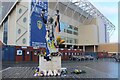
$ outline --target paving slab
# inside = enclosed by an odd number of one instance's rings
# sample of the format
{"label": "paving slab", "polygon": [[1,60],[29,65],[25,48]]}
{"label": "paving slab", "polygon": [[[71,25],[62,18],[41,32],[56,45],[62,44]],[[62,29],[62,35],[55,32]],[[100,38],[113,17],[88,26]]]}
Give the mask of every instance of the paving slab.
{"label": "paving slab", "polygon": [[[115,60],[109,59],[99,59],[101,60],[85,61],[63,61],[62,63],[62,67],[66,67],[68,71],[68,74],[64,75],[62,75],[59,77],[52,77],[53,78],[118,78],[118,64],[120,64],[120,63],[113,61]],[[6,65],[4,64],[5,67],[8,66],[8,67],[10,66],[12,67],[6,70],[3,69],[7,69],[5,68],[3,68],[2,75],[3,78],[40,78],[42,77],[34,77],[33,75],[35,70],[37,66],[37,62],[36,64],[34,63],[19,63],[21,64],[16,64],[8,65],[8,64]],[[83,74],[71,74],[71,73],[74,69],[84,70],[87,72]],[[42,79],[47,78],[45,77],[43,77]],[[48,78],[52,78],[50,77],[48,77]]]}

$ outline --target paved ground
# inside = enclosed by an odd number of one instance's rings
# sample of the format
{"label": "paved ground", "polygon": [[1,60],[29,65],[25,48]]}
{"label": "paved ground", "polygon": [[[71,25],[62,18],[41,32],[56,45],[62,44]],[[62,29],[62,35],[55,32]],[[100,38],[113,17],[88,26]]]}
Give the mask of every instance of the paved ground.
{"label": "paved ground", "polygon": [[[118,78],[118,68],[120,65],[120,63],[116,62],[112,59],[99,59],[101,60],[85,61],[66,61],[62,62],[62,67],[66,67],[68,70],[68,74],[64,75],[61,75],[61,77],[66,78],[66,77],[69,78]],[[35,77],[33,76],[36,66],[37,68],[37,63],[15,63],[17,64],[12,63],[8,64],[4,63],[3,66],[3,70],[0,71],[1,74],[2,72],[2,77],[5,78],[41,78],[39,77]],[[73,69],[79,69],[84,70],[87,72],[83,74],[71,74],[71,71],[75,70]]]}

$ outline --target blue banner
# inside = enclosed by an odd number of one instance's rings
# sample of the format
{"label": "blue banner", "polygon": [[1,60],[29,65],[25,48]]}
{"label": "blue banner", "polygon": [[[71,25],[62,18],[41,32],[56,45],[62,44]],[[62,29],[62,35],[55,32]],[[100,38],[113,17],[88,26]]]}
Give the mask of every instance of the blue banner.
{"label": "blue banner", "polygon": [[[38,2],[35,1],[37,0],[32,0],[31,5],[31,14],[32,12],[31,17],[31,22],[30,26],[31,24],[30,38],[30,46],[37,47],[46,47],[46,38],[45,40],[46,32],[46,27],[42,20],[41,13],[42,10],[44,9],[47,14],[48,10],[48,2],[44,2],[40,0],[38,0]],[[47,15],[46,13],[45,18],[47,21]]]}

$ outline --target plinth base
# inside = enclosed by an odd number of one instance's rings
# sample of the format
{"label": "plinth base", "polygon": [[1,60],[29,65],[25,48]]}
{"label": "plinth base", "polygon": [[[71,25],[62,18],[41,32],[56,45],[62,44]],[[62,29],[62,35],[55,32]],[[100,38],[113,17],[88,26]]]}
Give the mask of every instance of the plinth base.
{"label": "plinth base", "polygon": [[53,56],[51,57],[51,61],[46,61],[46,59],[44,59],[44,56],[39,56],[39,70],[40,74],[41,72],[45,75],[43,76],[50,75],[60,75],[61,71],[61,56]]}

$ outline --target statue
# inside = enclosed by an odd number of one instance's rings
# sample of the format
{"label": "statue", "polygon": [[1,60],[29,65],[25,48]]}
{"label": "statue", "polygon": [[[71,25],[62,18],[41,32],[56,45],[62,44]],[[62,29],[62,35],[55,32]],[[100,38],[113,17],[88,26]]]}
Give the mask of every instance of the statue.
{"label": "statue", "polygon": [[42,52],[42,55],[40,52],[39,57],[39,65],[35,72],[34,76],[56,76],[61,74],[61,55],[58,49],[60,44],[64,43],[65,41],[61,39],[61,37],[54,34],[59,34],[60,30],[60,25],[59,18],[60,20],[59,10],[56,10],[55,19],[54,18],[50,16],[47,21],[44,17],[45,13],[45,11],[43,8],[41,15],[39,16],[43,19],[42,20],[46,26],[46,37],[45,35],[46,41],[46,52]]}
{"label": "statue", "polygon": [[58,34],[60,31],[60,25],[59,18],[60,20],[59,10],[56,10],[55,18],[56,16],[55,20],[51,17],[47,20],[46,21],[44,17],[45,13],[45,11],[43,8],[41,16],[43,21],[46,26],[46,38],[45,36],[46,40],[46,44],[47,42],[46,49],[46,53],[44,57],[44,59],[46,59],[48,61],[52,60],[50,58],[50,56],[54,54],[58,54],[59,53],[58,49],[60,43],[61,44],[65,42],[64,40],[61,40],[60,36],[56,36],[55,34]]}

